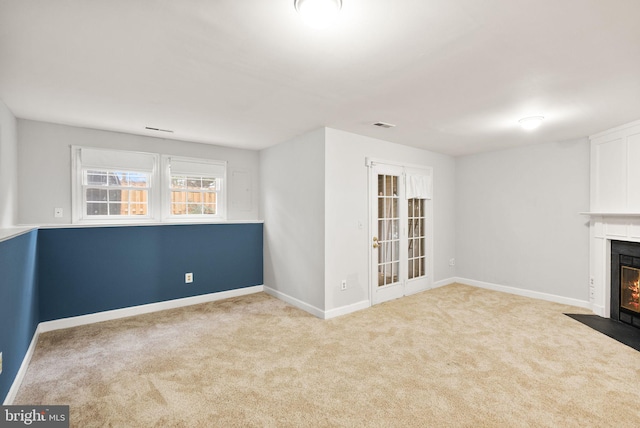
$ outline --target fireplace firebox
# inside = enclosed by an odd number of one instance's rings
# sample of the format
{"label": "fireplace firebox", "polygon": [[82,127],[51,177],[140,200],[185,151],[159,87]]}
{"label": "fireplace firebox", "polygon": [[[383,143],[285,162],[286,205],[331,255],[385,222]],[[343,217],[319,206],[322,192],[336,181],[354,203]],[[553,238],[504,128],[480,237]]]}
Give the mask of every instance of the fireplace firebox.
{"label": "fireplace firebox", "polygon": [[640,328],[640,243],[621,241],[611,241],[611,318],[631,325]]}

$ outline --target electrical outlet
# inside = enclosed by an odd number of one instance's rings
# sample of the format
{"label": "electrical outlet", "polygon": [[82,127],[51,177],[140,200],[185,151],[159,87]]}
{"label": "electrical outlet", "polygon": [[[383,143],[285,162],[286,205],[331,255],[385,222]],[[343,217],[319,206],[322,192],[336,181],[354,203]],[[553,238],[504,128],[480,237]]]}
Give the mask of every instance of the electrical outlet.
{"label": "electrical outlet", "polygon": [[185,273],[185,283],[192,283],[193,281],[193,273]]}
{"label": "electrical outlet", "polygon": [[61,208],[54,208],[54,217],[57,218],[62,218],[63,216],[63,209]]}
{"label": "electrical outlet", "polygon": [[341,281],[341,290],[343,291],[347,289],[347,280],[345,279]]}
{"label": "electrical outlet", "polygon": [[455,266],[455,258],[451,258],[449,261],[449,266]]}

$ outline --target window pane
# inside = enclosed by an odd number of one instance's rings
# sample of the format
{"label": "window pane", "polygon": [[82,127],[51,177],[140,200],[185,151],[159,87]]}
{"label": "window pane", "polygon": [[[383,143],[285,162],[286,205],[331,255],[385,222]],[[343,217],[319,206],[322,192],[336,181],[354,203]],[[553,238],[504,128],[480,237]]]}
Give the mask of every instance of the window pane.
{"label": "window pane", "polygon": [[203,202],[206,204],[216,204],[216,198],[217,194],[215,193],[204,193],[203,196]]}
{"label": "window pane", "polygon": [[171,206],[171,214],[174,215],[185,215],[186,213],[186,205],[183,201],[182,203],[172,203]]}
{"label": "window pane", "polygon": [[171,187],[177,189],[182,189],[186,188],[186,181],[185,177],[177,176],[175,176],[171,178]]}
{"label": "window pane", "polygon": [[109,215],[128,215],[128,204],[114,203],[109,203],[108,206]]}
{"label": "window pane", "polygon": [[104,171],[87,171],[85,177],[86,184],[91,186],[102,185],[107,185],[107,173]]}
{"label": "window pane", "polygon": [[128,173],[128,181],[130,186],[141,187],[148,187],[149,182],[149,178],[147,174],[133,172],[129,172],[131,173]]}
{"label": "window pane", "polygon": [[122,185],[122,181],[123,173],[121,172],[110,172],[108,175],[108,185],[113,186],[120,186]]}
{"label": "window pane", "polygon": [[203,207],[203,214],[216,214],[216,205],[214,204],[204,204]]}
{"label": "window pane", "polygon": [[139,190],[122,190],[122,200],[132,202],[140,202],[147,203],[148,190]]}
{"label": "window pane", "polygon": [[396,177],[392,176],[386,176],[385,191],[385,195],[388,196],[393,196],[393,180]]}
{"label": "window pane", "polygon": [[187,202],[192,203],[197,203],[201,202],[202,198],[202,194],[198,192],[188,192],[187,195]]}
{"label": "window pane", "polygon": [[200,204],[187,204],[187,213],[193,215],[202,214],[202,205]]}
{"label": "window pane", "polygon": [[172,203],[182,203],[186,202],[186,192],[178,192],[175,191],[171,192],[171,199]]}
{"label": "window pane", "polygon": [[189,177],[187,180],[187,187],[191,189],[201,189],[202,187],[202,182],[201,178],[193,178]]}
{"label": "window pane", "polygon": [[132,215],[147,215],[147,213],[148,207],[146,203],[134,203],[130,204],[129,214]]}
{"label": "window pane", "polygon": [[94,215],[107,215],[108,213],[108,205],[105,203],[87,203],[87,215],[91,216]]}
{"label": "window pane", "polygon": [[107,201],[107,190],[105,189],[86,189],[86,199],[88,202],[101,201]]}
{"label": "window pane", "polygon": [[109,190],[108,193],[109,201],[113,202],[116,201],[122,201],[123,199],[123,193],[127,191],[117,190]]}
{"label": "window pane", "polygon": [[203,178],[202,183],[202,188],[205,189],[212,190],[216,190],[216,180],[214,179]]}

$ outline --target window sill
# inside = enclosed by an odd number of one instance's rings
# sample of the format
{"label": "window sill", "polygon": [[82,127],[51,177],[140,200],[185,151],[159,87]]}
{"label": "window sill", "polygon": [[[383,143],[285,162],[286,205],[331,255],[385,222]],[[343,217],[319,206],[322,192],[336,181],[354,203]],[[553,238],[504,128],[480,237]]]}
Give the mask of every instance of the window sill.
{"label": "window sill", "polygon": [[135,223],[131,222],[115,223],[89,223],[45,224],[29,226],[21,226],[19,227],[25,231],[35,229],[45,229],[68,228],[82,228],[115,227],[156,226],[182,225],[186,226],[191,225],[201,225],[208,224],[212,225],[219,224],[260,224],[264,223],[264,220],[221,220],[217,221],[197,222],[176,221],[164,222],[139,222]]}
{"label": "window sill", "polygon": [[580,215],[583,215],[593,217],[640,217],[640,213],[634,212],[635,213],[627,212],[581,212]]}

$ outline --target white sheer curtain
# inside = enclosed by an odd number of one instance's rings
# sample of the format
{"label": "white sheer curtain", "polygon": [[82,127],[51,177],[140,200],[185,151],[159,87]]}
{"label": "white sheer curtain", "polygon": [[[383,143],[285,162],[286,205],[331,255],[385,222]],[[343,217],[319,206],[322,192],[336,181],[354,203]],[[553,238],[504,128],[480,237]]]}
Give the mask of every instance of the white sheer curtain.
{"label": "white sheer curtain", "polygon": [[411,174],[407,173],[405,183],[406,183],[405,194],[405,199],[432,199],[432,180],[431,176],[425,175],[419,175]]}

